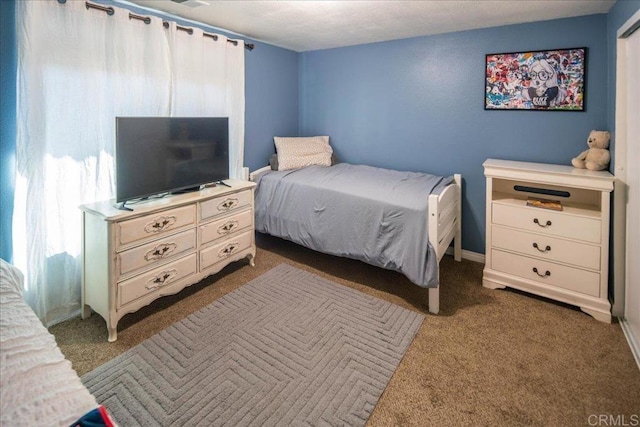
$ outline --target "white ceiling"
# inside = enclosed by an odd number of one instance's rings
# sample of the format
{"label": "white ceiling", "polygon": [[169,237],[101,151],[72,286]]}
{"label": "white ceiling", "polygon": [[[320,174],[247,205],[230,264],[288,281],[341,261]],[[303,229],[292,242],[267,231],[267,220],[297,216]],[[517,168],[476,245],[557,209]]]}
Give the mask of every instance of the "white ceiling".
{"label": "white ceiling", "polygon": [[442,33],[603,13],[607,13],[616,0],[522,0],[518,1],[498,0],[434,0],[394,1],[372,0],[313,1],[305,0],[290,1],[202,0],[189,0],[181,4],[168,0],[129,0],[130,3],[161,11],[179,17],[200,22],[250,38],[299,52],[361,44]]}

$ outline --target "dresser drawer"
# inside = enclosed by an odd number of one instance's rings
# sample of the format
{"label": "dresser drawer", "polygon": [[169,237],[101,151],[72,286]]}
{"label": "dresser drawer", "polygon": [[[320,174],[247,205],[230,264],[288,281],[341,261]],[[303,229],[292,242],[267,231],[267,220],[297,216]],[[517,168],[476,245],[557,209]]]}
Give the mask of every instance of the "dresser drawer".
{"label": "dresser drawer", "polygon": [[194,249],[196,248],[196,230],[193,228],[170,236],[166,236],[161,239],[122,252],[118,254],[119,275],[124,275],[144,267],[150,266],[162,260],[167,259]]}
{"label": "dresser drawer", "polygon": [[601,221],[598,219],[579,216],[531,207],[523,207],[492,203],[492,223],[495,224],[518,228],[529,231],[553,236],[570,238],[595,243],[600,243],[601,239]]}
{"label": "dresser drawer", "polygon": [[121,246],[152,237],[159,236],[188,225],[195,224],[196,218],[196,205],[190,205],[155,213],[147,216],[120,222],[117,225],[118,244]]}
{"label": "dresser drawer", "polygon": [[162,266],[158,268],[142,274],[133,278],[118,283],[118,308],[138,299],[161,288],[166,287],[197,272],[197,257],[195,253],[188,256]]}
{"label": "dresser drawer", "polygon": [[225,262],[225,259],[250,247],[252,243],[253,232],[249,232],[226,239],[222,242],[200,251],[200,269],[203,270],[221,262]]}
{"label": "dresser drawer", "polygon": [[595,270],[600,270],[600,262],[601,248],[597,246],[571,241],[561,239],[541,234],[530,233],[517,230],[494,226],[492,230],[491,242],[493,247],[503,249],[562,263],[567,263],[575,266],[587,268]]}
{"label": "dresser drawer", "polygon": [[241,231],[252,225],[253,218],[253,214],[252,210],[244,210],[246,211],[214,221],[200,227],[200,239],[202,245],[225,238]]}
{"label": "dresser drawer", "polygon": [[200,219],[204,220],[218,216],[230,212],[235,211],[251,204],[252,202],[252,191],[248,190],[208,200],[200,203],[201,214]]}
{"label": "dresser drawer", "polygon": [[600,274],[576,268],[553,263],[519,255],[513,254],[493,249],[491,252],[491,268],[495,270],[545,284],[596,297],[599,297]]}

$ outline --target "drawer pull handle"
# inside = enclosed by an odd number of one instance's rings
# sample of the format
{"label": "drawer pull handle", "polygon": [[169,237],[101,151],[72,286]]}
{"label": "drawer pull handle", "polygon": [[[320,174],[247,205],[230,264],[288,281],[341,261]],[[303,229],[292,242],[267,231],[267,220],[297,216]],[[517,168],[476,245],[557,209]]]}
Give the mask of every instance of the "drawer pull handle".
{"label": "drawer pull handle", "polygon": [[535,273],[540,277],[549,277],[551,275],[550,271],[547,270],[544,274],[541,274],[539,273],[537,268],[535,266],[533,269],[534,274]]}
{"label": "drawer pull handle", "polygon": [[227,245],[223,248],[220,250],[218,254],[219,258],[225,258],[230,256],[238,249],[239,245],[239,243],[235,242]]}
{"label": "drawer pull handle", "polygon": [[538,251],[543,253],[547,252],[551,250],[551,247],[547,245],[545,248],[546,249],[541,249],[538,245],[537,243],[533,243],[533,247],[538,250]]}
{"label": "drawer pull handle", "polygon": [[158,218],[147,224],[144,228],[145,232],[150,233],[155,233],[163,231],[174,225],[177,219],[176,216],[162,216]]}
{"label": "drawer pull handle", "polygon": [[145,254],[144,259],[147,261],[151,261],[164,258],[172,253],[177,247],[177,243],[161,243]]}
{"label": "drawer pull handle", "polygon": [[157,276],[149,280],[147,285],[144,286],[148,290],[153,290],[166,285],[170,282],[176,277],[177,273],[177,269],[172,269],[167,271],[163,271]]}
{"label": "drawer pull handle", "polygon": [[546,225],[542,225],[537,218],[534,218],[533,222],[539,226],[544,228],[548,227],[552,225],[552,222],[548,220],[547,222],[546,220]]}
{"label": "drawer pull handle", "polygon": [[218,228],[217,232],[221,235],[225,235],[230,233],[235,230],[238,226],[238,221],[234,220],[232,220],[227,222]]}
{"label": "drawer pull handle", "polygon": [[221,202],[218,206],[218,210],[221,211],[227,211],[231,209],[237,205],[238,203],[238,199],[236,198],[229,198]]}

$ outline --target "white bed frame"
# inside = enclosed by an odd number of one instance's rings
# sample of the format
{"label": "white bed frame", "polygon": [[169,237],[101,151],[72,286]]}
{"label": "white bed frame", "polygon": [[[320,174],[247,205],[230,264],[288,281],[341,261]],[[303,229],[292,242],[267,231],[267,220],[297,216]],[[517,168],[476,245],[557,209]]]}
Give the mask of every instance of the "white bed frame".
{"label": "white bed frame", "polygon": [[[443,190],[439,195],[434,194],[428,195],[428,226],[429,240],[436,253],[439,263],[452,241],[454,245],[454,257],[455,261],[461,261],[461,200],[462,174],[454,174],[454,182]],[[430,313],[437,314],[440,308],[439,299],[440,282],[437,287],[429,288],[428,297],[428,308]],[[255,182],[261,175],[271,170],[270,166],[266,166],[249,174],[248,179]]]}

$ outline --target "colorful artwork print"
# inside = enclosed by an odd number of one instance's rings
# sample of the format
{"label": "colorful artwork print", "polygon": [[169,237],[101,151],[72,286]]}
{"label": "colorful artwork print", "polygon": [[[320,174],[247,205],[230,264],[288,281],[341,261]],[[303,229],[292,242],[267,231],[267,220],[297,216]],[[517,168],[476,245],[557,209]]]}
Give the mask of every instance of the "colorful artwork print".
{"label": "colorful artwork print", "polygon": [[486,55],[485,109],[512,110],[543,110],[584,111],[584,99],[586,48],[569,49],[513,53],[492,54]]}

